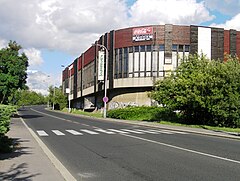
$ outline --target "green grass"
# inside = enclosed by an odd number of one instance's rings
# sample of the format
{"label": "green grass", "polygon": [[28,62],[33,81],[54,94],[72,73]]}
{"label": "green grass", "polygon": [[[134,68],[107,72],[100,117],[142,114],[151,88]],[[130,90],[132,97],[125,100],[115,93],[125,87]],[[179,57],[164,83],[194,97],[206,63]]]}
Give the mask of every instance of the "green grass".
{"label": "green grass", "polygon": [[[83,110],[72,109],[71,112],[72,114],[76,114],[88,116],[99,118],[100,118],[104,117],[101,115],[103,114],[97,111],[96,113],[95,111],[91,112],[81,111]],[[68,109],[66,108],[61,111],[65,112],[68,112]]]}
{"label": "green grass", "polygon": [[199,125],[192,125],[177,123],[175,123],[167,121],[162,121],[158,123],[161,124],[167,125],[178,126],[188,127],[195,128],[200,128],[209,130],[218,131],[232,132],[236,133],[240,133],[240,128],[236,128],[220,127],[215,126]]}
{"label": "green grass", "polygon": [[[167,121],[163,120],[159,121],[151,121],[149,114],[150,113],[149,109],[147,114],[145,111],[144,115],[142,114],[138,114],[135,112],[131,110],[128,114],[128,116],[117,116],[121,117],[116,119],[121,119],[139,121],[145,121],[156,122],[160,124],[166,125],[179,126],[185,127],[198,128],[211,130],[220,131],[231,132],[240,133],[240,128],[232,128],[222,127],[218,127],[203,125],[193,125],[178,123],[179,122]],[[71,113],[94,117],[99,118],[103,118],[102,113],[98,112],[87,112],[80,110],[73,109]],[[62,110],[64,111],[62,112],[68,112],[68,109],[66,108]],[[134,116],[129,116],[132,112]]]}

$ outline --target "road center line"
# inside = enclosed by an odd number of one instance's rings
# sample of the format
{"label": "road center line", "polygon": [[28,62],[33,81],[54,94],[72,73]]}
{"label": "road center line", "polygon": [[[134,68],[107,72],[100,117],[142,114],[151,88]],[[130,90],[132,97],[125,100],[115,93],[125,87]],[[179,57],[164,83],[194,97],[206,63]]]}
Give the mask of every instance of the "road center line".
{"label": "road center line", "polygon": [[55,118],[57,119],[66,121],[66,119],[55,116],[45,113],[38,111],[34,109],[30,108],[31,110],[44,115]]}
{"label": "road center line", "polygon": [[193,150],[180,147],[164,143],[151,140],[135,136],[123,134],[121,134],[121,135],[137,139],[148,142],[156,144],[161,145],[172,148],[188,152],[193,153],[200,155],[201,155],[213,158],[222,160],[235,163],[240,164],[240,161],[226,158],[218,156],[205,153]]}

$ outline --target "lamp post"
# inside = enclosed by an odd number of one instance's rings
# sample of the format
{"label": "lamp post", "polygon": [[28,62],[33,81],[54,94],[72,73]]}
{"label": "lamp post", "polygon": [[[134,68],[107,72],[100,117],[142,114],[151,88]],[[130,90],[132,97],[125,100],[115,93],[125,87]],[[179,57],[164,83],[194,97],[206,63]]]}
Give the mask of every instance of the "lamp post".
{"label": "lamp post", "polygon": [[54,86],[53,99],[53,106],[52,108],[54,111],[55,107],[55,79],[54,81]]}
{"label": "lamp post", "polygon": [[69,97],[69,114],[71,110],[70,102],[71,104],[70,100],[71,88],[71,70],[73,67],[73,65],[72,65],[68,67],[69,73],[69,94],[68,99]]}
{"label": "lamp post", "polygon": [[108,103],[107,90],[107,84],[108,68],[108,50],[106,46],[99,44],[95,43],[97,44],[93,44],[93,45],[98,46],[104,49],[105,49],[106,54],[104,55],[106,55],[106,59],[105,70],[106,70],[104,80],[104,95],[103,100],[104,104],[103,117],[106,118],[107,111],[106,106],[107,101]]}
{"label": "lamp post", "polygon": [[[47,81],[47,89],[49,89],[49,81],[50,75],[47,75],[48,80]],[[48,96],[48,100],[47,107],[49,108],[50,105],[48,104],[50,104],[49,95]],[[49,93],[50,95],[50,90]]]}

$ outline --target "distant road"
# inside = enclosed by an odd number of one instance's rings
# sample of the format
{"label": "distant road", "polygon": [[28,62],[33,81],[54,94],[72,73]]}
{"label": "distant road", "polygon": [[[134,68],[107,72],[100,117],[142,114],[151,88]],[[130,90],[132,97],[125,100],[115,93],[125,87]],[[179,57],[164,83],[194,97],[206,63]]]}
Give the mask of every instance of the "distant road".
{"label": "distant road", "polygon": [[176,180],[184,181],[188,180],[215,181],[223,180],[224,181],[240,181],[240,141],[222,138],[212,137],[181,132],[177,132],[149,127],[139,126],[122,123],[89,118],[82,118],[45,110],[43,106],[36,106],[34,107],[27,107],[19,112],[27,125],[33,130],[51,151],[62,163],[77,180],[98,181],[158,181],[167,180],[171,181]]}

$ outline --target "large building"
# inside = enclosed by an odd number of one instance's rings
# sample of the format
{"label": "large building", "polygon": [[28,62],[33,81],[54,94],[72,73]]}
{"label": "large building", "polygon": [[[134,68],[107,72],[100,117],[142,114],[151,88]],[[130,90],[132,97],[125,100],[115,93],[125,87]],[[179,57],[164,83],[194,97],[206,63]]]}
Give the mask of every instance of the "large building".
{"label": "large building", "polygon": [[147,91],[150,91],[155,81],[162,78],[167,75],[170,70],[175,70],[185,56],[196,53],[203,54],[212,59],[224,60],[224,55],[227,54],[240,57],[240,32],[235,30],[226,30],[219,28],[196,26],[183,26],[167,24],[165,25],[158,25],[135,27],[117,30],[113,30],[103,35],[87,50],[63,71],[62,78],[63,90],[70,89],[69,97],[72,107],[84,109],[95,108],[99,108],[103,107],[104,88],[105,88],[104,81],[104,60],[99,52],[102,45],[108,49],[107,53],[108,57],[107,68],[107,83],[106,81],[108,102],[107,107],[111,109],[124,107],[130,105],[151,105],[152,101],[147,97]]}

